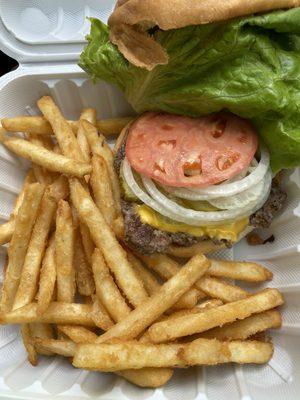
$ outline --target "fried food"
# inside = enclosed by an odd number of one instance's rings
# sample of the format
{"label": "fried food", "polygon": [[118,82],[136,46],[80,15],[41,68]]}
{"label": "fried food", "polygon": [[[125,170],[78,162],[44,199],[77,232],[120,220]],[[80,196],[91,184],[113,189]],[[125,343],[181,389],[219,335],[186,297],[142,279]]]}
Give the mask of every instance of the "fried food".
{"label": "fried food", "polygon": [[161,344],[159,345],[134,342],[130,342],[110,344],[82,344],[77,347],[74,355],[73,364],[75,367],[111,372],[127,369],[138,369],[148,367],[154,367],[158,368],[167,367],[178,367],[185,368],[189,366],[200,365],[212,365],[231,362],[244,363],[255,363],[259,364],[267,362],[271,357],[273,353],[273,344],[254,341],[245,341],[221,342],[215,339],[199,339],[187,344]]}
{"label": "fried food", "polygon": [[261,265],[252,262],[209,260],[203,254],[221,247],[207,240],[187,248],[171,246],[168,253],[185,260],[184,265],[168,256],[161,254],[146,256],[130,252],[124,245],[124,221],[121,211],[119,182],[113,164],[113,154],[103,135],[117,133],[128,123],[128,119],[97,120],[95,108],[83,109],[78,121],[67,121],[57,106],[49,96],[44,96],[38,103],[45,117],[20,117],[2,119],[3,126],[12,132],[23,130],[25,139],[7,136],[1,127],[0,140],[8,149],[34,162],[16,202],[9,221],[0,227],[0,244],[9,243],[8,260],[2,291],[0,324],[19,324],[29,361],[36,366],[39,355],[67,357],[75,367],[114,373],[141,387],[155,388],[166,384],[173,375],[173,368],[184,368],[197,365],[212,365],[231,362],[260,364],[268,361],[273,353],[273,345],[257,336],[269,329],[281,327],[281,314],[275,307],[283,304],[283,297],[277,289],[268,289],[252,294],[225,279],[231,279],[249,282],[264,282],[272,278],[272,273]]}
{"label": "fried food", "polygon": [[159,291],[150,298],[144,302],[129,314],[127,318],[124,319],[98,338],[96,342],[102,343],[114,338],[118,338],[126,340],[135,338],[154,321],[162,315],[167,310],[175,304],[182,295],[184,293],[192,286],[197,279],[206,272],[209,266],[209,261],[203,256],[198,255],[194,257],[173,277],[163,285]]}
{"label": "fried food", "polygon": [[283,304],[284,301],[282,296],[278,290],[274,289],[266,289],[257,294],[250,296],[245,299],[230,303],[208,310],[203,313],[180,317],[175,320],[173,324],[167,321],[158,322],[149,328],[149,335],[152,342],[158,343],[176,339],[177,338],[198,333],[203,332],[218,326],[223,326],[224,324],[247,318],[253,314],[269,310]]}
{"label": "fried food", "polygon": [[2,311],[9,311],[13,305],[20,280],[21,279],[22,269],[31,235],[32,230],[37,216],[40,204],[44,191],[44,186],[38,183],[34,183],[25,188],[24,197],[15,221],[15,227],[8,252],[8,256],[9,258],[4,281],[2,289],[1,308]]}

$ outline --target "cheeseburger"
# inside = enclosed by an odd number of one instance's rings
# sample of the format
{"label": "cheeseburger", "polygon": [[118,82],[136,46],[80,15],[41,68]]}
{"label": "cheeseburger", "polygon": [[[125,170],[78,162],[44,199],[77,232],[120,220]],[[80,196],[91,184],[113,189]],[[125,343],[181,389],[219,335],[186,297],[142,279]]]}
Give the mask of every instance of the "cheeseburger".
{"label": "cheeseburger", "polygon": [[[175,247],[189,247],[199,243],[211,243],[231,246],[255,227],[268,228],[287,196],[279,185],[278,172],[300,166],[300,59],[299,54],[300,32],[300,0],[119,0],[107,24],[92,18],[88,44],[81,55],[79,65],[96,81],[105,81],[116,86],[123,94],[137,116],[123,131],[116,146],[115,165],[119,177],[123,195],[122,207],[125,223],[125,240],[130,247],[143,253],[167,252]],[[117,114],[125,113],[122,102],[117,107]]]}

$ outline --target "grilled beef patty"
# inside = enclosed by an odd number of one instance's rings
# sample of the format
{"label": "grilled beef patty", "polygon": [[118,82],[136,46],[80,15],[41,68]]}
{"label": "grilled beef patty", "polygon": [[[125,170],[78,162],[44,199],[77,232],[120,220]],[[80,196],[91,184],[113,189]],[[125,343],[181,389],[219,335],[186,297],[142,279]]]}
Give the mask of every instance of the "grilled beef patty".
{"label": "grilled beef patty", "polygon": [[262,208],[258,210],[250,216],[250,224],[256,228],[269,228],[277,212],[281,210],[285,201],[286,201],[287,195],[273,179],[270,195],[268,199],[262,207]]}
{"label": "grilled beef patty", "polygon": [[178,233],[174,234],[154,228],[151,225],[142,223],[138,214],[135,209],[135,203],[124,201],[122,201],[122,211],[124,216],[125,234],[125,241],[128,246],[144,254],[162,253],[166,251],[169,245],[173,244],[185,247],[187,247],[193,244],[197,243],[198,239],[195,237],[185,233]]}

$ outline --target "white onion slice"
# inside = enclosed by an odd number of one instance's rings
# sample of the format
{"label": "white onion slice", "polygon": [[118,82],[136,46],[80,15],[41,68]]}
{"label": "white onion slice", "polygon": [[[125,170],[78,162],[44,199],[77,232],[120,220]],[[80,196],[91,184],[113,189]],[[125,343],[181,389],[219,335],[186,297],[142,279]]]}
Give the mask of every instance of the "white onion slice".
{"label": "white onion slice", "polygon": [[166,210],[157,202],[154,200],[146,193],[140,187],[136,181],[133,175],[132,170],[128,162],[127,158],[125,158],[122,165],[123,171],[123,175],[126,182],[134,194],[144,203],[154,210],[163,215],[174,220],[175,220],[175,216],[173,213]]}
{"label": "white onion slice", "polygon": [[251,202],[245,207],[238,208],[233,210],[215,211],[211,211],[207,212],[203,211],[197,211],[185,208],[170,199],[160,192],[152,180],[146,177],[142,176],[143,185],[152,198],[163,207],[163,216],[166,211],[170,212],[174,215],[173,219],[195,226],[218,224],[234,220],[243,218],[250,215],[258,209],[263,203],[266,200],[270,190],[272,176],[270,172],[268,172],[264,180],[264,184],[260,195],[256,200]]}
{"label": "white onion slice", "polygon": [[211,185],[210,187],[201,189],[187,189],[185,188],[175,189],[171,187],[166,187],[165,189],[174,196],[177,197],[190,200],[209,200],[215,198],[228,196],[232,196],[242,192],[259,183],[263,179],[266,174],[269,167],[269,154],[267,150],[262,147],[261,150],[261,158],[258,164],[254,170],[247,176],[240,180],[224,184],[216,185]]}
{"label": "white onion slice", "polygon": [[225,185],[225,184],[238,181],[242,179],[248,174],[249,174],[257,167],[258,163],[256,159],[254,157],[250,165],[237,175],[233,177],[228,179],[220,184],[221,185]]}
{"label": "white onion slice", "polygon": [[209,199],[209,203],[216,207],[220,209],[234,209],[238,208],[245,207],[251,202],[256,201],[262,192],[264,183],[264,178],[257,185],[253,186],[246,190],[242,192],[232,196],[226,196],[213,199]]}

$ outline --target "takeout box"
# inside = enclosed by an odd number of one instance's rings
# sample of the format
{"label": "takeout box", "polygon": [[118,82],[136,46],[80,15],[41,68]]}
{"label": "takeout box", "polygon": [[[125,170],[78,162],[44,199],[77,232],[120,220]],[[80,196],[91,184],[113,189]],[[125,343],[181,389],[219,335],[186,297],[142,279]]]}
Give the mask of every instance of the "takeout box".
{"label": "takeout box", "polygon": [[[262,246],[251,247],[244,241],[230,249],[220,251],[217,255],[229,259],[256,260],[274,272],[274,280],[266,285],[279,288],[284,295],[286,303],[283,309],[283,328],[272,333],[275,349],[274,358],[265,366],[240,366],[226,365],[177,371],[169,383],[163,388],[154,390],[138,388],[112,374],[104,374],[74,369],[68,362],[61,358],[41,358],[37,367],[32,367],[29,363],[16,326],[0,326],[0,398],[45,399],[55,396],[59,399],[121,399],[186,400],[255,399],[298,399],[300,391],[300,281],[300,175],[298,169],[289,178],[286,184],[288,202],[282,213],[275,221],[267,234],[274,234],[275,241]],[[114,5],[114,0],[74,0],[69,2],[36,0],[2,0],[0,7],[0,46],[3,51],[20,62],[19,69],[0,78],[0,117],[37,113],[36,100],[43,95],[51,94],[68,119],[77,119],[82,108],[88,106],[96,107],[99,117],[125,116],[132,112],[121,93],[105,83],[94,85],[76,64],[83,45],[85,35],[89,30],[89,24],[85,17],[94,16],[106,20]],[[0,146],[0,223],[8,219],[16,196],[21,186],[28,165]],[[0,266],[5,265],[6,247],[0,247]]]}

